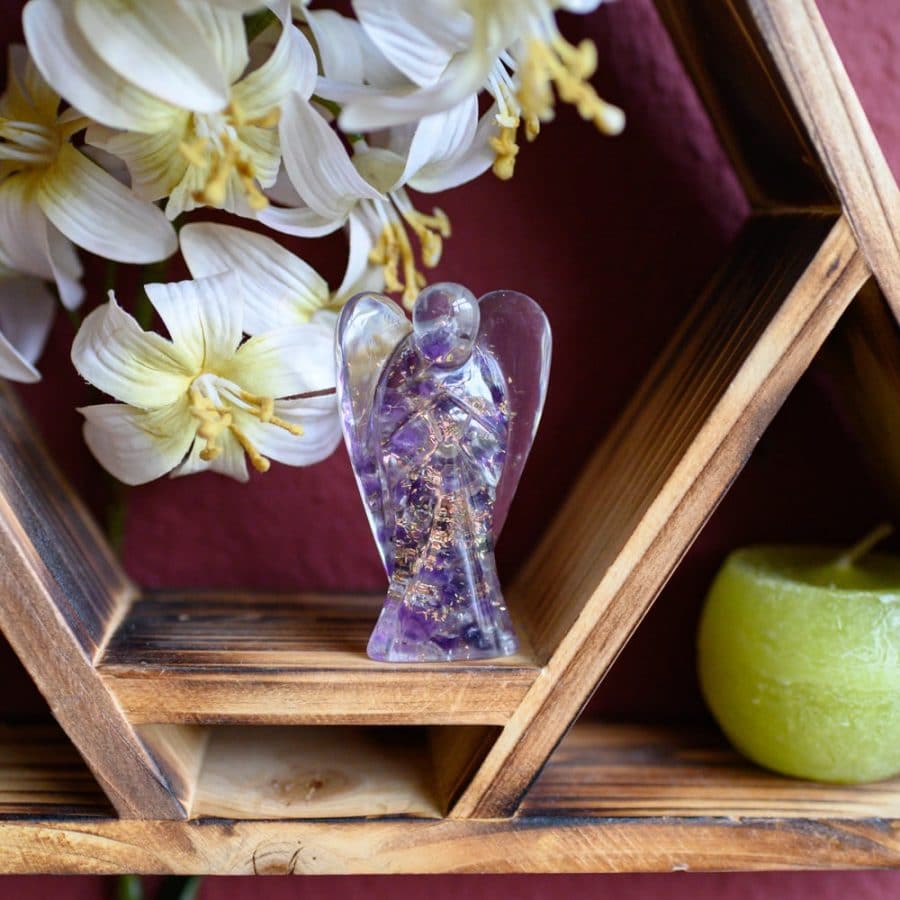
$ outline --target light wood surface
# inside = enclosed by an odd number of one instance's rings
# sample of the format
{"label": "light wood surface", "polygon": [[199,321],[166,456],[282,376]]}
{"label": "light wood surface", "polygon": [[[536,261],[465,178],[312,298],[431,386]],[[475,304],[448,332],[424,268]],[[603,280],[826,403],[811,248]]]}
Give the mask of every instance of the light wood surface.
{"label": "light wood surface", "polygon": [[896,316],[900,319],[900,192],[814,1],[807,0],[746,0],[749,16],[773,59],[816,150],[815,158],[825,169],[865,258]]}
{"label": "light wood surface", "polygon": [[749,223],[728,260],[632,402],[616,429],[587,466],[561,511],[507,598],[530,627],[531,640],[539,656],[547,654],[546,676],[536,681],[451,812],[458,817],[490,818],[510,814],[650,606],[690,544],[748,458],[763,431],[869,273],[845,221],[810,215],[759,217]]}
{"label": "light wood surface", "polygon": [[[708,733],[621,725],[578,725],[564,743],[515,819],[484,821],[398,817],[292,821],[210,819],[190,822],[115,820],[100,815],[56,818],[37,799],[51,792],[67,793],[87,771],[48,766],[46,783],[37,785],[32,799],[33,774],[16,783],[17,766],[4,764],[10,752],[0,733],[0,797],[15,798],[6,813],[0,807],[0,871],[9,872],[284,874],[480,872],[599,872],[900,866],[900,786],[896,781],[851,789],[790,780],[766,773],[744,762]],[[276,781],[288,773],[285,760],[273,760]]]}
{"label": "light wood surface", "polygon": [[308,819],[398,816],[437,818],[441,812],[434,790],[431,762],[423,730],[406,728],[302,727],[269,727],[221,727],[213,729],[192,809],[192,817],[214,817],[256,819]]}
{"label": "light wood surface", "polygon": [[134,605],[97,664],[104,681],[122,704],[132,722],[295,724],[502,724],[509,718],[541,670],[524,655],[473,663],[388,665],[370,660],[364,650],[384,598],[380,597],[259,595],[235,593],[181,594],[147,595]]}
{"label": "light wood surface", "polygon": [[171,752],[173,731],[140,736],[95,671],[94,659],[128,608],[135,591],[123,574],[92,520],[51,461],[10,388],[0,382],[0,561],[0,628],[120,814],[141,817],[184,817],[192,788],[188,768],[192,763]]}

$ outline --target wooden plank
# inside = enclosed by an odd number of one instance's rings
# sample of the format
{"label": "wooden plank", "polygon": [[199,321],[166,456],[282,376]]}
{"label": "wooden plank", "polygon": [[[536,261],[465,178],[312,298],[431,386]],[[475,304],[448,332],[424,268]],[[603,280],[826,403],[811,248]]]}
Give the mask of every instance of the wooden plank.
{"label": "wooden plank", "polygon": [[[867,283],[842,320],[826,347],[825,364],[830,376],[830,386],[840,411],[849,424],[856,441],[859,454],[882,489],[888,513],[900,520],[900,328],[874,278]],[[873,510],[873,515],[881,515],[882,511]]]}
{"label": "wooden plank", "polygon": [[610,437],[588,465],[538,549],[507,596],[511,605],[527,623],[538,658],[547,658],[546,675],[536,681],[451,813],[458,817],[488,818],[509,815],[608,669],[740,469],[781,404],[869,273],[845,221],[813,216],[773,216],[750,221],[728,261],[642,387]]}
{"label": "wooden plank", "polygon": [[226,727],[213,729],[192,809],[192,816],[255,819],[315,819],[406,815],[412,817],[437,818],[440,813],[423,729],[405,728],[323,727]]}
{"label": "wooden plank", "polygon": [[29,817],[42,819],[57,818],[69,820],[87,817],[108,817],[115,814],[110,803],[71,743],[56,724],[19,726],[0,725],[0,819]]}
{"label": "wooden plank", "polygon": [[147,595],[135,604],[98,663],[99,671],[134,723],[159,722],[294,724],[500,724],[507,720],[541,670],[522,653],[502,660],[439,664],[388,665],[368,659],[364,649],[382,602],[382,597],[260,595],[239,593],[173,594]]}
{"label": "wooden plank", "polygon": [[[10,873],[41,872],[227,874],[328,874],[468,872],[605,872],[685,870],[900,867],[900,821],[897,817],[898,782],[849,788],[796,781],[765,773],[742,761],[707,733],[615,725],[579,725],[564,743],[515,819],[494,821],[394,818],[293,821],[210,819],[190,822],[115,820],[100,815],[85,819],[0,815],[0,870]],[[2,764],[6,752],[0,735],[0,794],[16,769]],[[285,763],[276,759],[275,779],[284,777]],[[718,803],[707,783],[717,786]]]}
{"label": "wooden plank", "polygon": [[0,628],[121,816],[184,817],[192,788],[189,771],[170,752],[172,732],[138,735],[94,669],[94,659],[130,604],[134,591],[85,509],[54,466],[8,385],[0,385],[0,560]]}
{"label": "wooden plank", "polygon": [[777,67],[833,185],[860,247],[896,317],[900,318],[900,192],[842,63],[813,0],[745,0],[750,14]]}
{"label": "wooden plank", "polygon": [[703,102],[750,203],[755,208],[836,206],[838,200],[781,76],[743,0],[720,0],[711,3],[692,0],[656,0],[657,9]]}
{"label": "wooden plank", "polygon": [[690,817],[694,816],[808,819],[900,819],[900,778],[864,785],[823,784],[780,776],[749,763],[727,744],[716,730],[591,722],[577,725],[563,742],[524,800],[519,813],[526,816]]}

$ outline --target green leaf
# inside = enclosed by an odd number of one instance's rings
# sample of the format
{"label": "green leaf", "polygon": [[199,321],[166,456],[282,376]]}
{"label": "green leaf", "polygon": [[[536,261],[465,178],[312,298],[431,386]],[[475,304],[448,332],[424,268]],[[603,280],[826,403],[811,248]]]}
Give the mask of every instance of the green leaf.
{"label": "green leaf", "polygon": [[196,900],[203,879],[202,876],[166,876],[157,895],[157,900]]}
{"label": "green leaf", "polygon": [[116,900],[144,900],[144,895],[142,883],[140,877],[136,875],[125,875],[117,878],[116,887]]}
{"label": "green leaf", "polygon": [[279,22],[278,17],[271,11],[267,9],[255,13],[249,14],[244,17],[244,22],[247,41],[249,43],[271,25]]}

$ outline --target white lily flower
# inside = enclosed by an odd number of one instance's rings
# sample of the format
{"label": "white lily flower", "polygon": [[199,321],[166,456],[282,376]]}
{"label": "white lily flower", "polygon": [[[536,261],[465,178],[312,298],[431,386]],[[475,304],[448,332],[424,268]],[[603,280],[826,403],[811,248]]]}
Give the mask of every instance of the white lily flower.
{"label": "white lily flower", "polygon": [[0,377],[26,383],[40,381],[40,374],[34,366],[42,351],[51,327],[56,307],[56,300],[44,282],[37,278],[23,275],[0,265]]}
{"label": "white lily flower", "polygon": [[229,88],[218,63],[215,47],[205,30],[204,11],[211,6],[237,13],[251,12],[265,5],[256,0],[154,0],[151,4],[140,0],[70,0],[74,21],[82,40],[78,46],[91,50],[79,62],[88,67],[97,58],[102,59],[116,74],[153,95],[174,104],[183,106],[186,97],[190,97],[192,108],[205,112],[215,112],[227,104]]}
{"label": "white lily flower", "polygon": [[134,318],[119,307],[114,296],[85,319],[73,342],[72,361],[84,378],[121,402],[84,407],[86,442],[101,464],[126,484],[140,484],[164,475],[180,476],[211,469],[241,481],[248,480],[247,457],[258,472],[268,471],[271,459],[291,465],[308,465],[328,457],[341,440],[334,390],[333,328],[315,322],[271,330],[242,342],[245,288],[237,274],[229,272],[197,280],[146,286],[147,294],[169,333],[170,339],[142,330]]}
{"label": "white lily flower", "polygon": [[431,192],[446,189],[478,176],[493,160],[483,128],[479,127],[477,99],[474,95],[449,111],[427,117],[413,130],[406,129],[388,136],[388,147],[372,147],[356,139],[352,158],[326,119],[314,107],[298,98],[284,104],[281,125],[285,168],[303,206],[265,209],[258,218],[277,231],[308,237],[329,233],[346,224],[350,233],[350,256],[345,285],[356,280],[370,262],[381,267],[387,290],[402,292],[404,302],[410,307],[426,280],[418,268],[410,234],[418,239],[423,266],[436,267],[442,253],[443,240],[451,235],[450,219],[439,207],[426,215],[415,208],[405,187]]}
{"label": "white lily flower", "polygon": [[140,200],[70,143],[72,135],[85,127],[86,121],[69,114],[58,115],[60,98],[40,76],[22,46],[10,46],[7,88],[0,101],[0,263],[19,272],[57,282],[63,302],[70,308],[81,302],[80,264],[70,241],[100,256],[124,262],[143,263],[156,261],[172,254],[178,245],[173,229],[158,209]]}
{"label": "white lily flower", "polygon": [[298,324],[317,323],[333,329],[337,318],[336,311],[352,294],[364,289],[379,291],[383,285],[367,282],[364,286],[356,282],[332,294],[324,278],[309,265],[270,238],[238,227],[215,223],[204,222],[187,224],[180,232],[181,251],[193,278],[203,278],[229,271],[236,273],[242,282],[242,295],[244,299],[244,331],[251,335]]}
{"label": "white lily flower", "polygon": [[[281,105],[291,90],[308,99],[315,85],[315,56],[306,38],[290,22],[287,2],[280,3],[283,30],[268,59],[257,68],[248,69],[250,58],[243,21],[239,11],[190,2],[189,15],[199,23],[205,36],[200,61],[209,49],[215,63],[208,71],[207,61],[195,63],[225,87],[224,101],[216,104],[189,88],[169,90],[170,74],[164,66],[151,65],[141,78],[141,87],[116,72],[85,38],[79,26],[76,6],[68,0],[30,0],[23,14],[25,32],[37,65],[51,84],[65,91],[66,100],[104,127],[91,127],[86,140],[124,160],[130,171],[133,191],[144,200],[168,199],[166,214],[172,220],[184,211],[207,205],[250,216],[268,204],[260,189],[275,184],[281,157],[278,124]],[[156,7],[145,15],[161,27]],[[191,52],[178,41],[178,57]],[[152,92],[146,85],[154,79]],[[175,99],[162,99],[173,92]]]}
{"label": "white lily flower", "polygon": [[[528,141],[536,138],[541,124],[554,118],[554,89],[561,100],[575,105],[582,117],[593,122],[603,133],[618,134],[625,127],[623,111],[601,99],[588,81],[597,67],[596,45],[585,39],[576,48],[562,37],[555,23],[555,12],[560,9],[583,14],[595,10],[603,0],[378,0],[355,0],[354,8],[364,28],[383,53],[419,89],[375,92],[365,86],[352,95],[342,91],[345,104],[339,122],[345,131],[367,131],[409,122],[457,104],[467,96],[488,89],[497,104],[496,121],[499,132],[491,143],[496,155],[495,174],[502,178],[511,178],[518,149],[517,134],[523,120]],[[328,81],[317,90],[322,96],[329,97]]]}

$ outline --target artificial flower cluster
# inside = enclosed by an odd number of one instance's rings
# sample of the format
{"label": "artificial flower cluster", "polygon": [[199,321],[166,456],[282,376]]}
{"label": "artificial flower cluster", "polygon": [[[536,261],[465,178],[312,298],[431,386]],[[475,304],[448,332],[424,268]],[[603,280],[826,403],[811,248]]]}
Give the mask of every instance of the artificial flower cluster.
{"label": "artificial flower cluster", "polygon": [[[27,46],[10,47],[6,91],[0,99],[0,376],[31,382],[58,302],[72,311],[82,302],[80,249],[120,264],[157,264],[180,249],[194,280],[144,288],[169,337],[146,331],[113,295],[82,321],[72,348],[72,362],[88,381],[120,402],[86,407],[85,439],[101,463],[127,484],[210,469],[246,481],[247,463],[264,472],[272,459],[299,466],[327,457],[339,441],[332,344],[336,308],[360,289],[396,291],[410,307],[452,231],[446,213],[413,197],[454,188],[492,169],[497,178],[512,178],[521,134],[533,141],[560,98],[607,134],[622,130],[623,114],[598,96],[588,81],[598,65],[593,43],[569,44],[556,28],[555,11],[590,12],[601,0],[354,0],[354,17],[288,0],[29,0],[22,15]],[[258,231],[207,222],[184,223],[186,215],[204,206],[219,209],[285,234],[312,238],[344,228],[350,242],[344,279],[333,291],[310,266]]]}

